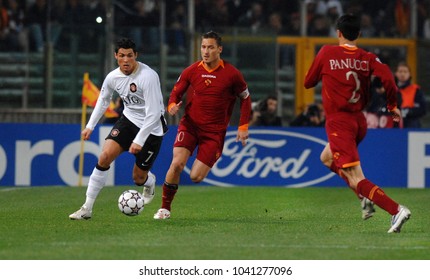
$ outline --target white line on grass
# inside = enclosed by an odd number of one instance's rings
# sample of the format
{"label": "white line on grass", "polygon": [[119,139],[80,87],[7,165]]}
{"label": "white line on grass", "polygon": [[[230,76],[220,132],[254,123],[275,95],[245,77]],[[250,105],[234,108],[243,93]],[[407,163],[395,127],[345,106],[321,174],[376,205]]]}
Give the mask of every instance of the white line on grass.
{"label": "white line on grass", "polygon": [[[230,245],[215,245],[212,247],[221,247],[230,248],[234,247],[251,248],[281,248],[304,249],[348,249],[363,250],[361,249],[370,250],[430,250],[430,246],[413,246],[409,247],[393,246],[357,246],[335,245],[280,245],[268,244],[270,245],[262,244],[239,244],[234,246]],[[61,242],[54,242],[50,245],[61,247],[66,246],[68,247],[77,245],[81,246],[83,242],[70,242],[65,241]],[[165,243],[152,243],[144,246],[147,247],[153,247],[157,248],[162,247],[168,247],[172,246]],[[188,244],[175,244],[174,247],[185,247],[189,248],[191,246]],[[97,243],[99,242],[91,242],[91,246]],[[46,246],[45,242],[42,246]],[[122,244],[123,247],[127,244]],[[101,245],[105,243],[100,243]]]}
{"label": "white line on grass", "polygon": [[30,189],[33,187],[10,187],[12,188],[6,187],[0,187],[0,192],[5,192],[9,191],[22,190]]}

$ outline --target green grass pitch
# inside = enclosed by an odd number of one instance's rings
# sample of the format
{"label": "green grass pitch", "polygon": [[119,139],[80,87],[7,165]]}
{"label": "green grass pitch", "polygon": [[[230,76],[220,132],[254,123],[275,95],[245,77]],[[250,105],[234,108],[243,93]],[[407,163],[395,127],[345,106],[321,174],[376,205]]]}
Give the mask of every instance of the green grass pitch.
{"label": "green grass pitch", "polygon": [[121,192],[132,187],[104,187],[96,202],[91,220],[81,221],[69,220],[68,215],[79,208],[84,200],[86,188],[54,187],[12,188],[0,188],[0,259],[5,260],[156,260],[160,259],[183,260],[393,260],[430,260],[430,189],[408,189],[384,188],[387,194],[397,201],[408,206],[412,212],[411,218],[405,225],[400,234],[388,234],[390,215],[378,207],[374,217],[366,221],[362,221],[359,201],[348,188],[307,188],[243,187],[229,188],[196,186],[181,186],[173,204],[171,220],[153,220],[153,215],[160,205],[161,189],[157,186],[155,199],[139,216],[129,217],[119,212],[117,205],[117,199]]}

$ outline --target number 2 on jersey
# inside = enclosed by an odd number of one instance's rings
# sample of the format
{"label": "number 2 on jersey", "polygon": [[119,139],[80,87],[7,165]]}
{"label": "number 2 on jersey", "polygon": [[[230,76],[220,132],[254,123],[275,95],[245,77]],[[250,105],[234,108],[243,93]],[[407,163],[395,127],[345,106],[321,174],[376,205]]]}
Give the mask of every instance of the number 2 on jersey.
{"label": "number 2 on jersey", "polygon": [[360,85],[361,85],[359,78],[358,80],[358,75],[356,72],[352,71],[348,71],[346,74],[346,78],[348,81],[351,75],[352,75],[355,81],[356,87],[354,91],[353,90],[351,98],[347,101],[350,103],[357,103],[360,98],[360,95],[356,92],[360,89]]}

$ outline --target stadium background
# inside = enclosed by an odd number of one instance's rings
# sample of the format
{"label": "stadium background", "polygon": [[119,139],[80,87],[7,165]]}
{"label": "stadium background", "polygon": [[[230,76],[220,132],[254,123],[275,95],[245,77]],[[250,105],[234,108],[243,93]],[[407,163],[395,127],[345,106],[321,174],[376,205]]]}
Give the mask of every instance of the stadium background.
{"label": "stadium background", "polygon": [[[217,1],[210,0],[166,1],[64,1],[46,0],[47,12],[43,20],[46,30],[43,48],[37,48],[32,36],[32,28],[24,22],[21,32],[24,43],[11,48],[3,40],[0,55],[0,126],[3,134],[10,138],[2,137],[0,158],[5,159],[0,166],[0,185],[15,185],[16,163],[17,142],[24,140],[34,144],[52,128],[51,124],[69,124],[78,129],[82,114],[81,101],[83,74],[88,72],[93,83],[100,87],[104,76],[115,67],[112,42],[118,37],[129,36],[138,39],[139,59],[153,67],[159,73],[166,102],[173,84],[184,67],[199,58],[199,36],[203,31],[214,30],[220,32],[224,39],[223,58],[232,62],[242,71],[255,101],[270,95],[277,95],[279,102],[278,113],[286,124],[308,104],[320,100],[319,88],[306,92],[302,86],[305,72],[321,44],[337,42],[330,34],[330,15],[310,12],[311,6],[338,2],[343,12],[354,12],[369,16],[374,21],[369,27],[374,33],[365,33],[359,45],[378,54],[383,62],[389,64],[392,69],[400,61],[405,60],[411,65],[414,79],[426,93],[430,92],[429,78],[430,41],[425,32],[425,22],[429,20],[430,8],[429,1],[423,0],[407,1],[407,14],[400,12],[397,0],[383,1]],[[401,166],[401,174],[411,174],[414,168],[409,161],[410,153],[405,143],[400,142],[392,166],[386,164],[387,172]],[[276,31],[269,24],[269,17],[278,11],[285,27],[282,32]],[[17,1],[23,10],[24,17],[34,1]],[[258,2],[263,13],[255,20],[250,20],[247,16],[258,10]],[[424,128],[417,131],[426,135],[430,122],[428,114],[424,121]],[[411,131],[403,130],[399,139],[410,139]],[[426,168],[422,166],[422,185],[429,186],[425,178]],[[323,28],[316,31],[317,19],[328,24]],[[33,131],[32,136],[21,136],[20,131]],[[43,160],[40,165],[29,162],[32,169],[43,166]],[[232,10],[236,2],[242,2],[243,6]],[[321,134],[316,130],[307,132],[310,136]],[[168,123],[175,125],[179,119],[171,118]],[[233,116],[232,124],[237,122],[238,114]],[[422,159],[425,159],[426,151],[424,144]],[[374,150],[385,149],[381,146],[375,146]],[[397,184],[403,186],[411,185],[405,182]],[[292,23],[299,21],[294,30]],[[37,123],[47,126],[32,126]],[[385,131],[381,134],[397,133]],[[24,126],[13,125],[21,122]],[[285,125],[284,130],[292,130]],[[61,142],[61,138],[54,141]]]}

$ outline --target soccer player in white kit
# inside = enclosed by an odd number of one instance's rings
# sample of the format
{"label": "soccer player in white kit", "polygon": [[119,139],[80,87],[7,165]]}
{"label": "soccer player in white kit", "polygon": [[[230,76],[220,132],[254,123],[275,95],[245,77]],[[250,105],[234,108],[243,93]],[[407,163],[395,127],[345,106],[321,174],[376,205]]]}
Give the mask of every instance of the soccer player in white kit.
{"label": "soccer player in white kit", "polygon": [[164,116],[164,106],[159,77],[157,73],[147,65],[137,60],[137,53],[135,44],[131,39],[124,38],[117,41],[114,55],[119,67],[109,73],[104,80],[97,103],[85,128],[81,133],[84,140],[88,140],[92,132],[108,107],[112,98],[114,91],[118,93],[124,104],[123,114],[107,136],[97,163],[90,177],[86,194],[86,200],[81,208],[68,217],[73,220],[91,219],[94,203],[99,193],[104,186],[106,182],[110,165],[122,152],[127,151],[135,155],[136,160],[133,170],[133,179],[136,185],[143,186],[143,192],[144,204],[151,203],[155,193],[155,177],[150,170],[159,152],[164,134],[167,132],[167,125]]}

